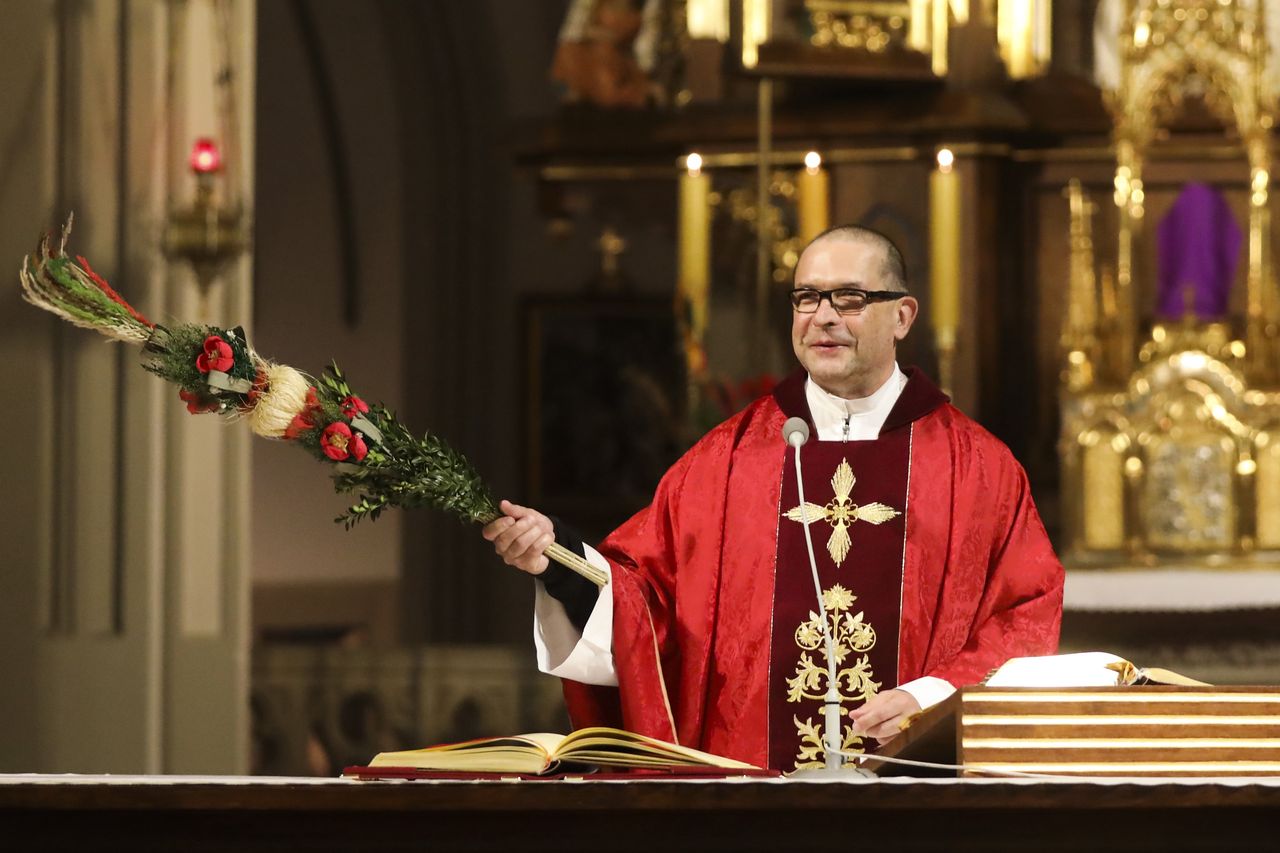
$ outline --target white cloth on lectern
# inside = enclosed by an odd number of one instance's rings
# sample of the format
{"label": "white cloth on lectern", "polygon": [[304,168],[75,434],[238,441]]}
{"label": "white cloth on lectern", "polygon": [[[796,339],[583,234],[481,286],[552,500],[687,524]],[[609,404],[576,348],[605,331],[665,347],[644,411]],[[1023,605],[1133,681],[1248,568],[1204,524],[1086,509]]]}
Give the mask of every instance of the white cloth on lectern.
{"label": "white cloth on lectern", "polygon": [[[604,587],[581,635],[568,617],[562,604],[551,596],[539,581],[536,585],[534,634],[538,665],[542,672],[588,684],[614,686],[618,684],[612,657],[612,591],[610,586]],[[806,381],[806,395],[819,441],[857,441],[875,439],[908,380],[895,363],[893,372],[882,386],[866,398],[847,400],[828,393],[815,384],[811,378]],[[926,676],[903,684],[898,688],[912,695],[923,709],[946,699],[956,688],[938,677]],[[584,545],[588,562],[610,573],[609,561],[591,547]]]}

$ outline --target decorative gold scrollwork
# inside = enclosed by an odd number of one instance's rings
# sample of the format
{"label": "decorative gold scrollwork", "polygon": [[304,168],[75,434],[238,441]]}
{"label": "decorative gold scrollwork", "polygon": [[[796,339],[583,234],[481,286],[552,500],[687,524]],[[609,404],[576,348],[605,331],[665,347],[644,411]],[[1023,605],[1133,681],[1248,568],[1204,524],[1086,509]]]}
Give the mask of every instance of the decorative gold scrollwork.
{"label": "decorative gold scrollwork", "polygon": [[[876,694],[882,685],[874,677],[868,653],[876,644],[876,631],[864,619],[864,612],[850,613],[857,596],[837,583],[822,594],[833,641],[837,684],[843,704],[860,704]],[[820,614],[811,611],[808,619],[797,627],[795,637],[800,653],[794,676],[787,679],[787,701],[791,703],[824,699],[827,691],[829,672]],[[796,758],[796,768],[823,766],[823,723],[810,717],[801,721],[798,715],[793,717],[801,742]],[[842,735],[842,749],[861,751],[862,738],[846,726]]]}

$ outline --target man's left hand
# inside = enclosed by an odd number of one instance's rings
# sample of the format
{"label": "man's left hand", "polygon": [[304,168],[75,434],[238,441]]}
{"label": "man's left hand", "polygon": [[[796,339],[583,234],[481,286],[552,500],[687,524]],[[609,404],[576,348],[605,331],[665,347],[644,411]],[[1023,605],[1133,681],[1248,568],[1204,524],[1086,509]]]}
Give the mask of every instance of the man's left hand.
{"label": "man's left hand", "polygon": [[900,733],[902,722],[912,715],[921,712],[921,707],[915,698],[908,692],[896,688],[874,696],[860,707],[850,712],[854,733],[859,735],[874,737],[881,743],[885,743]]}

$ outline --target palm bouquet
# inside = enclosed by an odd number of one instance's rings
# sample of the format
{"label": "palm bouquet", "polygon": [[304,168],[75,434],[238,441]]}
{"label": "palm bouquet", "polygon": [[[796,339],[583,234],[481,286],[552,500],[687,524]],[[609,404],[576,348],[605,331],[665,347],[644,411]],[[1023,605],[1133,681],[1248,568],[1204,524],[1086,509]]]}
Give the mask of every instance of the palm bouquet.
{"label": "palm bouquet", "polygon": [[[242,329],[188,324],[165,326],[151,322],[123,299],[82,257],[69,258],[65,249],[72,225],[69,219],[55,248],[48,234],[42,239],[34,256],[25,256],[20,274],[25,300],[79,327],[95,330],[107,338],[142,347],[142,367],[179,388],[178,395],[192,414],[211,413],[246,422],[254,433],[301,447],[330,467],[336,492],[357,494],[357,500],[335,520],[349,528],[363,519],[375,520],[386,508],[434,507],[473,523],[486,524],[501,516],[491,493],[468,459],[431,432],[417,437],[385,405],[368,403],[353,391],[337,364],[332,364],[317,378],[260,356],[249,344]],[[545,555],[603,587],[607,575],[564,546],[553,543]]]}

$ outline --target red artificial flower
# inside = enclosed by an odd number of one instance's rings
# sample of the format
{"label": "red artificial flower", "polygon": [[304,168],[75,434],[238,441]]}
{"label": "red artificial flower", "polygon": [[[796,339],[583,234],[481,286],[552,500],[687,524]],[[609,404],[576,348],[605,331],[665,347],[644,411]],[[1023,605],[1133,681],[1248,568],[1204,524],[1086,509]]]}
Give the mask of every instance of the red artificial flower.
{"label": "red artificial flower", "polygon": [[322,412],[322,407],[318,399],[315,386],[308,388],[305,404],[303,411],[296,415],[285,431],[284,436],[286,440],[297,439],[300,435],[313,429],[317,426],[317,415]]}
{"label": "red artificial flower", "polygon": [[338,421],[330,424],[322,434],[320,443],[323,451],[330,459],[341,461],[353,456],[357,461],[363,460],[367,454],[367,447],[364,442],[363,437],[359,432],[354,432],[346,423]]}
{"label": "red artificial flower", "polygon": [[246,396],[246,408],[251,409],[256,406],[257,402],[266,391],[270,389],[266,371],[259,369],[255,375],[253,386]]}
{"label": "red artificial flower", "polygon": [[294,440],[304,433],[309,431],[316,426],[305,417],[305,414],[300,414],[295,416],[285,430],[283,438],[287,440]]}
{"label": "red artificial flower", "polygon": [[354,395],[349,395],[341,401],[341,407],[344,414],[349,418],[354,418],[370,411],[370,407],[361,399]]}
{"label": "red artificial flower", "polygon": [[179,395],[180,399],[186,402],[188,412],[192,414],[199,414],[219,411],[220,407],[219,402],[214,398],[205,396],[195,392],[191,392],[184,390],[180,390]]}
{"label": "red artificial flower", "polygon": [[356,461],[363,461],[367,454],[368,449],[363,436],[359,431],[354,431],[349,447],[352,455]]}
{"label": "red artificial flower", "polygon": [[342,422],[334,422],[329,425],[322,434],[320,442],[323,452],[330,458],[337,461],[345,460],[350,454],[348,446],[352,437],[352,431],[348,425]]}
{"label": "red artificial flower", "polygon": [[207,373],[213,370],[224,372],[228,371],[234,364],[233,352],[230,346],[220,337],[216,335],[211,335],[204,340],[204,351],[197,359],[196,363],[200,373]]}

